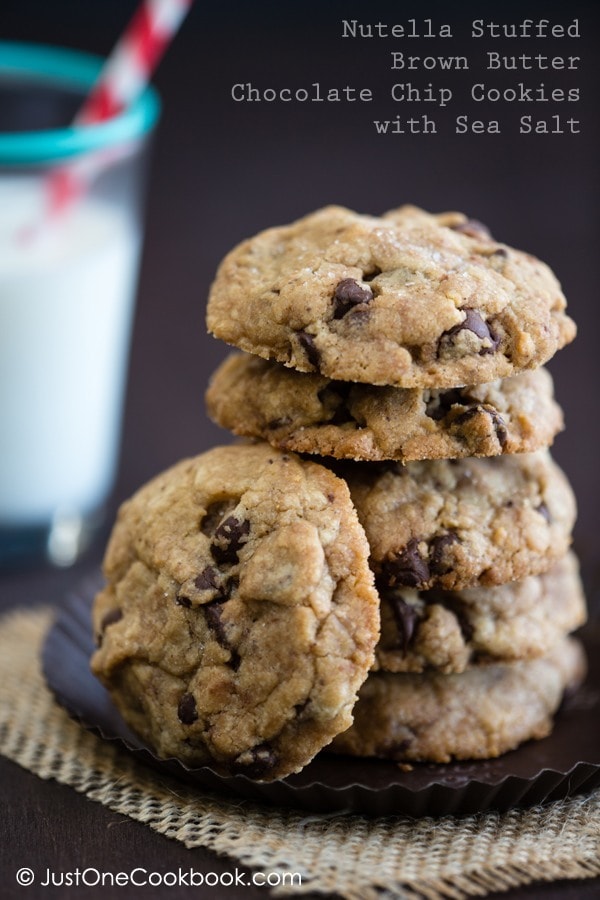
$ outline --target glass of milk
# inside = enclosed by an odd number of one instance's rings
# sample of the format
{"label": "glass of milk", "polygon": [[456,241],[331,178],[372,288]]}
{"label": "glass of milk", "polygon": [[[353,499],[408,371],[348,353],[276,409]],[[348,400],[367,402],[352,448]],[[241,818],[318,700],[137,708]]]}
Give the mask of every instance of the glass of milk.
{"label": "glass of milk", "polygon": [[[102,520],[103,509],[112,487],[118,459],[121,419],[141,241],[141,204],[149,138],[159,114],[159,99],[150,88],[130,109],[103,124],[73,127],[70,123],[99,71],[102,60],[70,50],[0,42],[0,569],[44,559],[59,566],[74,563]],[[49,179],[54,172],[84,171],[86,188],[58,214],[49,214]]]}

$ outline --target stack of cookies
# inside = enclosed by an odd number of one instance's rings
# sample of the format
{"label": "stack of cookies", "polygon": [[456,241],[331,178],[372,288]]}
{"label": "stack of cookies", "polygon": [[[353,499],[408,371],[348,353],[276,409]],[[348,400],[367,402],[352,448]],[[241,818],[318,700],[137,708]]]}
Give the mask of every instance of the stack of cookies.
{"label": "stack of cookies", "polygon": [[381,631],[374,668],[361,690],[352,728],[334,741],[334,747],[346,752],[405,760],[494,756],[528,737],[545,735],[564,686],[581,672],[580,650],[565,636],[584,622],[585,607],[575,559],[568,551],[576,507],[568,482],[546,450],[564,424],[549,374],[541,365],[576,335],[558,283],[544,263],[493,240],[485,227],[460,214],[432,215],[407,206],[376,219],[338,208],[326,208],[288,227],[272,229],[241,245],[224,260],[212,290],[208,313],[209,328],[217,336],[254,355],[231,355],[214,375],[207,396],[209,415],[236,434],[264,440],[281,449],[361,462],[333,466],[345,478],[368,539],[381,609]]}
{"label": "stack of cookies", "polygon": [[405,762],[490,758],[549,732],[563,692],[581,682],[586,664],[579,644],[568,635],[586,619],[576,559],[569,549],[576,508],[572,490],[547,450],[564,423],[544,363],[576,335],[559,284],[543,262],[494,241],[484,226],[456,213],[432,215],[408,206],[376,219],[331,206],[286,227],[268,230],[238,246],[222,262],[207,306],[209,331],[243,351],[227,358],[213,377],[207,395],[208,412],[217,423],[252,442],[214,449],[159,476],[122,507],[106,556],[107,587],[96,600],[94,619],[99,646],[92,663],[128,722],[161,755],[259,779],[277,778],[302,768],[320,749]]}

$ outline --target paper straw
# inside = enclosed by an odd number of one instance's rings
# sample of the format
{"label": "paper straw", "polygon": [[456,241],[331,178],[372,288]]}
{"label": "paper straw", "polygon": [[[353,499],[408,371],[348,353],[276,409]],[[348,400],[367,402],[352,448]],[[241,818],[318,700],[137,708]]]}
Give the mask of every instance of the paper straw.
{"label": "paper straw", "polygon": [[[116,46],[103,67],[99,77],[75,119],[77,125],[93,124],[109,119],[130,105],[142,92],[149,82],[152,73],[195,0],[143,0]],[[102,165],[87,157],[79,163],[53,172],[48,179],[48,216],[53,218],[62,213],[84,190]]]}
{"label": "paper straw", "polygon": [[98,80],[76,118],[76,124],[96,123],[112,117],[130,104],[141,93],[148,83],[152,72],[168,46],[192,4],[193,0],[144,0],[135,13],[129,25],[104,66]]}

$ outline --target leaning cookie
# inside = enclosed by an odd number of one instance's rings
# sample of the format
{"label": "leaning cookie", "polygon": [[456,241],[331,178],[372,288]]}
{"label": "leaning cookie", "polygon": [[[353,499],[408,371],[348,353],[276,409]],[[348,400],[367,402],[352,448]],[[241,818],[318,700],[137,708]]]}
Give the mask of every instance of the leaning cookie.
{"label": "leaning cookie", "polygon": [[209,765],[224,774],[242,773],[253,779],[271,780],[301,769],[331,739],[350,725],[357,692],[372,665],[379,629],[379,610],[368,562],[368,547],[344,482],[325,468],[262,445],[221,447],[179,464],[151,481],[121,508],[104,561],[107,585],[94,602],[94,627],[99,645],[92,659],[92,670],[105,684],[126,721],[160,757],[176,757],[191,766]]}
{"label": "leaning cookie", "polygon": [[217,337],[244,350],[305,372],[318,372],[331,379],[407,387],[450,387],[490,382],[542,365],[575,336],[575,325],[565,313],[566,302],[552,270],[533,256],[494,241],[484,227],[458,213],[432,215],[409,205],[377,218],[332,205],[286,226],[269,229],[237,246],[222,262],[209,295],[207,327]]}
{"label": "leaning cookie", "polygon": [[335,739],[328,749],[336,752],[358,756],[387,758],[399,761],[446,763],[453,760],[494,758],[527,740],[544,738],[552,731],[552,720],[565,691],[576,688],[585,676],[585,658],[581,644],[570,638],[563,640],[548,656],[534,660],[474,667],[461,674],[446,675],[430,672],[420,675],[372,673],[362,687],[354,713],[354,723],[349,730]]}
{"label": "leaning cookie", "polygon": [[547,654],[566,635],[584,624],[586,617],[586,606],[575,554],[569,553],[546,573],[495,587],[478,587],[455,592],[436,590],[419,592],[408,588],[389,589],[381,595],[381,637],[377,647],[375,668],[390,672],[421,672],[431,668],[446,673],[463,671],[470,665],[484,661],[504,661],[535,658]]}
{"label": "leaning cookie", "polygon": [[335,463],[336,471],[343,473],[350,487],[352,498],[371,547],[371,562],[379,591],[383,593],[394,588],[412,587],[424,590],[435,587],[456,590],[477,585],[497,585],[546,571],[565,554],[570,544],[576,509],[573,493],[565,476],[546,451],[534,453],[478,459],[442,460],[407,463]]}
{"label": "leaning cookie", "polygon": [[281,449],[340,458],[375,461],[389,459],[404,461],[482,456],[529,452],[551,445],[555,436],[563,427],[562,411],[553,398],[553,384],[549,372],[542,368],[488,384],[446,390],[393,388],[335,381],[316,374],[295,372],[277,363],[246,354],[233,354],[225,360],[213,376],[206,395],[207,411],[214,421],[238,435],[263,439]]}

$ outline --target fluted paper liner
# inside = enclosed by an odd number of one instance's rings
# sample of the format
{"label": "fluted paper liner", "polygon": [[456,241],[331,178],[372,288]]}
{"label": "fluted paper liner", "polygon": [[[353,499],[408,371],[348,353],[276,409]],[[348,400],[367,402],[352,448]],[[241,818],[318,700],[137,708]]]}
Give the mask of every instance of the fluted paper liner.
{"label": "fluted paper liner", "polygon": [[440,765],[416,764],[407,772],[392,762],[320,754],[299,773],[271,783],[255,782],[241,775],[222,777],[207,767],[192,769],[175,759],[159,760],[125,724],[104,688],[88,668],[93,646],[90,612],[93,597],[101,582],[93,579],[70,597],[49,633],[43,649],[43,669],[46,680],[59,702],[87,728],[99,733],[103,738],[121,742],[137,757],[165,772],[214,792],[290,808],[308,809],[314,812],[350,812],[378,816],[402,814],[416,817],[467,814],[491,809],[502,810],[556,800],[600,786],[600,635],[590,633],[587,639],[591,670],[584,686],[562,704],[552,735],[541,741],[531,741],[498,759]]}

